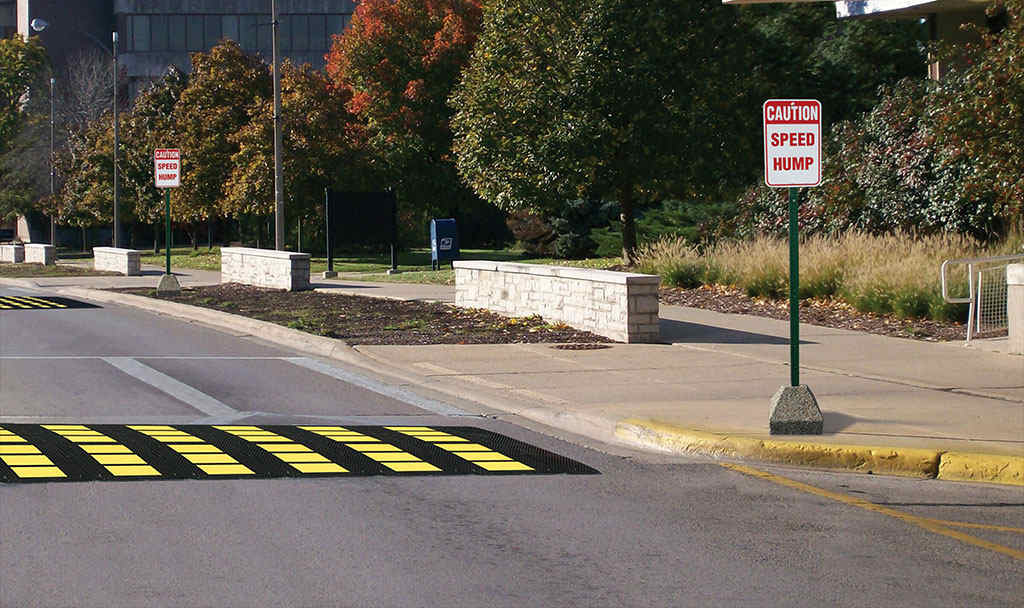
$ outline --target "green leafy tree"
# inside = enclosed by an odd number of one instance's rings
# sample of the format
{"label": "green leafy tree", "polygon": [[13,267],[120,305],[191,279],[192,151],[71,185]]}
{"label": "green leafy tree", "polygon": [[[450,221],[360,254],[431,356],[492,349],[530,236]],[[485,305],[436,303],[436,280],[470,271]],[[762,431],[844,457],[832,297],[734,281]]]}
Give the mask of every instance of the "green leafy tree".
{"label": "green leafy tree", "polygon": [[172,199],[172,215],[177,221],[193,224],[218,217],[226,206],[224,191],[234,169],[233,156],[239,152],[239,145],[231,136],[247,127],[252,111],[271,95],[271,76],[268,67],[258,56],[245,53],[235,41],[224,40],[206,53],[192,54],[192,74],[172,114],[172,125],[182,156],[181,187],[176,190]]}
{"label": "green leafy tree", "polygon": [[[358,189],[365,178],[363,151],[363,131],[347,108],[351,96],[348,90],[335,88],[323,73],[305,65],[296,67],[286,60],[282,65],[283,171],[285,180],[286,212],[290,217],[307,217],[323,202],[323,188]],[[268,215],[273,212],[274,198],[272,100],[265,100],[253,109],[250,122],[230,139],[239,147],[232,159],[234,169],[224,189],[224,212],[233,215],[251,214]]]}
{"label": "green leafy tree", "polygon": [[31,85],[39,81],[40,77],[48,65],[48,59],[44,48],[37,38],[29,38],[27,42],[19,35],[15,34],[8,38],[0,38],[0,151],[5,150],[13,138],[22,119],[25,98]]}
{"label": "green leafy tree", "polygon": [[483,31],[454,100],[457,163],[462,176],[480,196],[506,210],[530,208],[555,212],[574,199],[616,200],[621,213],[623,258],[632,265],[636,247],[635,211],[639,207],[674,195],[687,200],[752,177],[755,139],[742,134],[756,132],[760,100],[747,81],[750,53],[749,41],[736,12],[716,4],[692,0],[655,0],[639,3],[622,0],[570,0],[554,3],[514,0],[486,5]]}
{"label": "green leafy tree", "polygon": [[154,226],[154,250],[157,251],[164,213],[163,191],[155,187],[153,172],[154,166],[153,155],[155,149],[178,146],[174,112],[188,83],[188,76],[175,66],[171,66],[163,77],[139,94],[130,111],[122,120],[121,137],[124,144],[122,192],[128,197],[140,222]]}
{"label": "green leafy tree", "polygon": [[39,98],[40,84],[48,63],[45,50],[35,37],[26,41],[18,34],[0,40],[0,219],[7,220],[29,212],[43,192],[40,168],[45,163],[31,162],[41,156],[45,160],[49,154],[40,148],[40,135],[44,129]]}
{"label": "green leafy tree", "polygon": [[912,19],[896,20],[838,20],[832,3],[809,3],[811,4],[757,5],[727,8],[737,11],[752,35],[758,40],[758,52],[751,66],[751,75],[764,81],[767,96],[812,98],[821,100],[827,123],[851,119],[872,108],[879,99],[878,86],[891,85],[906,77],[924,76],[926,58],[924,43],[927,38],[927,27]]}

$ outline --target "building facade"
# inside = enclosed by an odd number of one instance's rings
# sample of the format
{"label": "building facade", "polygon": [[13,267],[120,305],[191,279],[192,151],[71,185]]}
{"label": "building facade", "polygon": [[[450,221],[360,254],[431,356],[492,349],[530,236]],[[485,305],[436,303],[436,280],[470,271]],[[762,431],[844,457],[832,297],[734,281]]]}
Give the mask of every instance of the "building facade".
{"label": "building facade", "polygon": [[[150,81],[163,75],[171,64],[189,72],[191,53],[208,50],[225,37],[237,41],[244,50],[262,55],[269,61],[272,47],[271,0],[13,0],[16,29],[23,35],[38,35],[48,50],[58,73],[76,53],[94,50],[111,51],[111,33],[116,30],[119,35],[118,53],[123,72],[133,93]],[[282,56],[298,64],[306,63],[322,68],[333,35],[340,33],[347,25],[355,8],[356,0],[277,0],[279,16],[279,48]],[[37,34],[29,26],[36,17],[49,22],[47,29]],[[0,0],[0,19],[4,8],[11,1]]]}

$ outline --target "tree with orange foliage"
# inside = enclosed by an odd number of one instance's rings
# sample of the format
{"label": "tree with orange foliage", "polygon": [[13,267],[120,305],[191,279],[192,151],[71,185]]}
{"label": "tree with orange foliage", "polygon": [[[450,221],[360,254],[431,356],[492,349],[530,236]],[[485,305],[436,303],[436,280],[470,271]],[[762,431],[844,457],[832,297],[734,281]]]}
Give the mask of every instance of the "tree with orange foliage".
{"label": "tree with orange foliage", "polygon": [[351,91],[350,109],[366,129],[367,142],[381,187],[394,187],[403,206],[431,213],[455,213],[483,205],[461,182],[454,166],[450,123],[453,113],[447,102],[463,67],[467,64],[481,25],[480,0],[365,0],[357,7],[349,28],[336,38],[327,58],[327,73],[336,87]]}

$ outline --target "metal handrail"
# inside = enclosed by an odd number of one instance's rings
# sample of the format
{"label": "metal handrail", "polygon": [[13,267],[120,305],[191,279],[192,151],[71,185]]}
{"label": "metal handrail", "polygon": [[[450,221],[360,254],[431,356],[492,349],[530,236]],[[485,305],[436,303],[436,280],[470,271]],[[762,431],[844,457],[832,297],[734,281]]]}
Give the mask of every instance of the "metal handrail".
{"label": "metal handrail", "polygon": [[[940,268],[940,277],[942,297],[948,303],[965,303],[970,304],[974,303],[976,291],[974,284],[974,264],[985,264],[1020,259],[1024,260],[1024,253],[999,256],[966,258],[947,260],[943,262]],[[950,298],[947,288],[946,271],[949,265],[966,264],[968,279],[968,298]],[[967,332],[966,341],[970,342],[972,331],[975,319],[974,314],[974,306],[968,306]]]}

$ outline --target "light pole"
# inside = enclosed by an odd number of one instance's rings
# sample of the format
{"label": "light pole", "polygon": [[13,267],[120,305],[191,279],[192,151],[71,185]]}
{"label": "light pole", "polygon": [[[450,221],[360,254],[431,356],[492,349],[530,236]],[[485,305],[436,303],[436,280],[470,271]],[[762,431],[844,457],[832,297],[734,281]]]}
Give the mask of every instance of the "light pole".
{"label": "light pole", "polygon": [[54,94],[55,78],[51,77],[50,81],[50,146],[49,157],[50,189],[51,205],[53,205],[53,210],[50,216],[50,244],[56,248],[56,226],[57,206],[54,183],[55,176],[54,165],[54,119],[55,109]]}
{"label": "light pole", "polygon": [[272,27],[273,94],[274,112],[273,116],[274,138],[275,211],[275,250],[284,250],[284,221],[282,164],[281,155],[282,151],[281,108],[280,61],[278,43],[278,32],[279,24],[276,0],[271,0]]}
{"label": "light pole", "polygon": [[[113,233],[112,244],[115,248],[119,246],[118,226],[119,204],[118,156],[119,140],[119,128],[117,94],[118,90],[118,56],[117,52],[118,34],[115,30],[112,34],[112,46],[111,50],[113,59],[113,108],[114,130],[113,171]],[[51,195],[53,191],[53,156],[52,151],[53,129],[53,88],[54,80],[51,78]],[[50,24],[45,20],[36,17],[30,24],[31,28],[37,32],[43,32]],[[109,50],[92,35],[87,32],[76,30],[106,52]],[[53,241],[55,230],[51,216],[51,244],[55,244]]]}
{"label": "light pole", "polygon": [[[50,113],[50,136],[49,159],[49,170],[50,200],[52,205],[54,205],[54,209],[50,216],[50,245],[56,246],[55,236],[56,230],[56,206],[54,182],[54,113],[55,108],[54,95],[55,78],[51,77],[49,81]],[[49,26],[48,22],[39,18],[31,20],[30,27],[39,34]]]}
{"label": "light pole", "polygon": [[118,34],[115,30],[112,34],[113,76],[113,109],[114,131],[113,168],[113,231],[112,246],[115,248],[119,247],[118,223],[119,210],[118,156],[119,140],[118,98]]}

